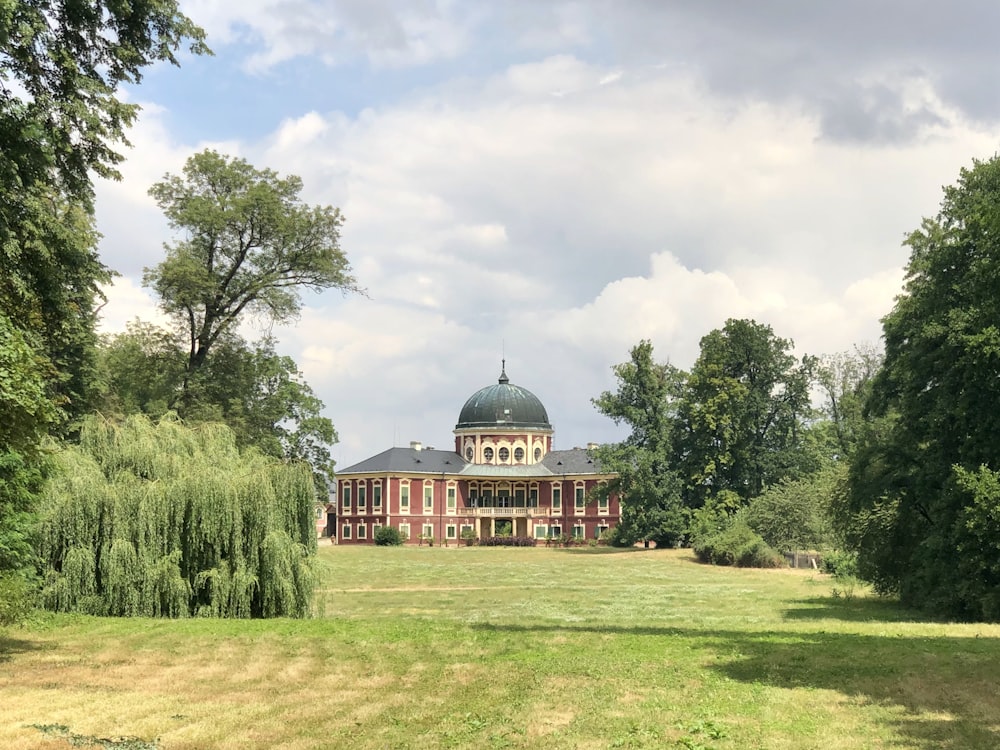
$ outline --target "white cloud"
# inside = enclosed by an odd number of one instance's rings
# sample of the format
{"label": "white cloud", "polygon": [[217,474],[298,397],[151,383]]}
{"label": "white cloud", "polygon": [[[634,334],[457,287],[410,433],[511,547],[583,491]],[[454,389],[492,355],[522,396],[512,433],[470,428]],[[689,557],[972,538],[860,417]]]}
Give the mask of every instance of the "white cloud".
{"label": "white cloud", "polygon": [[469,42],[470,13],[448,0],[316,0],[245,0],[235,3],[224,0],[191,0],[184,10],[207,31],[210,45],[242,44],[256,49],[245,58],[244,66],[248,72],[260,73],[276,65],[301,57],[319,58],[329,65],[348,64],[359,58],[378,68],[395,68],[429,63],[436,60],[453,58],[466,49]]}
{"label": "white cloud", "polygon": [[[699,338],[731,317],[754,317],[810,355],[838,351],[879,336],[879,318],[890,309],[908,255],[899,242],[940,200],[940,185],[951,182],[970,156],[991,154],[999,132],[973,127],[954,112],[922,140],[887,148],[848,146],[821,139],[819,119],[795,105],[714,97],[684,69],[599,65],[566,54],[514,64],[481,79],[458,77],[352,116],[302,107],[266,139],[228,144],[255,164],[303,176],[307,200],[341,205],[347,218],[342,242],[370,298],[309,297],[300,323],[279,332],[282,350],[296,358],[342,434],[338,460],[351,464],[399,439],[445,444],[465,397],[495,378],[505,349],[512,379],[544,399],[562,447],[618,434],[591,406],[590,399],[613,385],[609,369],[641,338],[651,338],[659,355],[686,369],[697,355]],[[157,262],[166,231],[144,192],[165,170],[175,171],[194,146],[175,144],[153,115],[141,122],[122,185],[101,187],[101,218],[109,257],[128,258],[133,285],[122,290],[122,309],[136,309],[135,268]]]}

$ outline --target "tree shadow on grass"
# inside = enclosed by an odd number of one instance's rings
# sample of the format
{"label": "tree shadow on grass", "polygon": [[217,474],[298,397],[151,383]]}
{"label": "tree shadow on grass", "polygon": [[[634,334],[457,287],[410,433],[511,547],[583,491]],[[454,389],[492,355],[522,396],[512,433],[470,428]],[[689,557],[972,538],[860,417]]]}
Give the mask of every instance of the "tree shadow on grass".
{"label": "tree shadow on grass", "polygon": [[920,611],[906,607],[894,599],[874,597],[848,598],[818,597],[793,601],[794,607],[785,610],[782,617],[791,621],[804,621],[830,619],[852,622],[942,622],[941,618],[933,618]]}
{"label": "tree shadow on grass", "polygon": [[896,718],[891,719],[905,746],[933,750],[985,750],[1000,747],[1000,724],[997,713],[1000,697],[997,677],[1000,673],[1000,639],[993,637],[923,637],[892,633],[893,622],[886,622],[887,632],[874,634],[780,631],[757,632],[684,628],[559,625],[532,626],[481,624],[474,627],[500,633],[587,632],[670,639],[670,649],[679,645],[677,640],[687,640],[691,649],[706,651],[707,668],[739,682],[789,689],[820,689],[838,692],[861,705],[873,704],[886,709]]}
{"label": "tree shadow on grass", "polygon": [[0,634],[0,663],[9,662],[14,656],[28,652],[40,650],[40,646],[34,642],[10,637]]}

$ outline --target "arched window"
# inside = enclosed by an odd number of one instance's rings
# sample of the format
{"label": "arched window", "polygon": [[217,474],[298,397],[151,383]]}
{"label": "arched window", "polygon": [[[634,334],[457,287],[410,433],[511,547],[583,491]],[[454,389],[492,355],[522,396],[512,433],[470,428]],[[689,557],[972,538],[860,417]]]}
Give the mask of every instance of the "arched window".
{"label": "arched window", "polygon": [[473,460],[474,454],[474,450],[472,446],[467,446],[465,453],[466,460],[470,462]]}
{"label": "arched window", "polygon": [[503,462],[507,462],[510,457],[510,450],[506,447],[501,447],[498,452],[499,459]]}
{"label": "arched window", "polygon": [[488,462],[493,460],[494,452],[492,447],[486,447],[483,451],[485,460]]}
{"label": "arched window", "polygon": [[516,447],[514,451],[514,457],[516,462],[523,462],[525,453],[523,447]]}

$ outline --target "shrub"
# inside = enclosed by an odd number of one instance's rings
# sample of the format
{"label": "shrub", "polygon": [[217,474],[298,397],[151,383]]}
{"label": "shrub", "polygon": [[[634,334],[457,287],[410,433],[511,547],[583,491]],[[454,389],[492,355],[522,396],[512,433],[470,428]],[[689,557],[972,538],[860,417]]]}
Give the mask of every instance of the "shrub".
{"label": "shrub", "polygon": [[609,528],[600,535],[599,542],[608,544],[609,546],[620,547],[627,546],[623,539],[618,526],[614,526]]}
{"label": "shrub", "polygon": [[29,617],[36,603],[37,587],[27,578],[15,573],[0,574],[0,627],[24,622]]}
{"label": "shrub", "polygon": [[856,552],[835,551],[824,555],[822,561],[822,570],[838,578],[858,577],[857,556]]}
{"label": "shrub", "polygon": [[373,538],[376,546],[398,546],[403,544],[405,540],[404,536],[397,528],[387,525],[381,527],[375,531]]}
{"label": "shrub", "polygon": [[536,541],[533,537],[511,536],[492,536],[480,540],[480,546],[495,546],[518,547],[532,547],[536,546]]}
{"label": "shrub", "polygon": [[731,565],[739,567],[779,567],[785,564],[784,559],[741,520],[737,520],[728,527],[716,534],[708,537],[697,543],[694,548],[695,553],[701,562],[719,565]]}

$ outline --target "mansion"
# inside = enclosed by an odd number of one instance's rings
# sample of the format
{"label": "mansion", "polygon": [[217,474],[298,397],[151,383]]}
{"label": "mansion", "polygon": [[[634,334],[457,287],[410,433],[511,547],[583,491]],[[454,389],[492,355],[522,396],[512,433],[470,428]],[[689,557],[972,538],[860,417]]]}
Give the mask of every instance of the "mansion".
{"label": "mansion", "polygon": [[497,383],[480,389],[465,402],[455,428],[455,451],[437,450],[413,441],[408,448],[392,448],[337,472],[337,489],[328,510],[327,532],[340,544],[372,544],[375,531],[386,524],[398,528],[413,545],[425,538],[439,543],[454,543],[470,530],[479,539],[497,535],[532,537],[538,540],[568,535],[581,539],[594,539],[619,521],[619,499],[593,491],[615,475],[601,472],[587,447],[553,451],[553,430],[544,406],[529,390],[510,383],[503,366]]}

